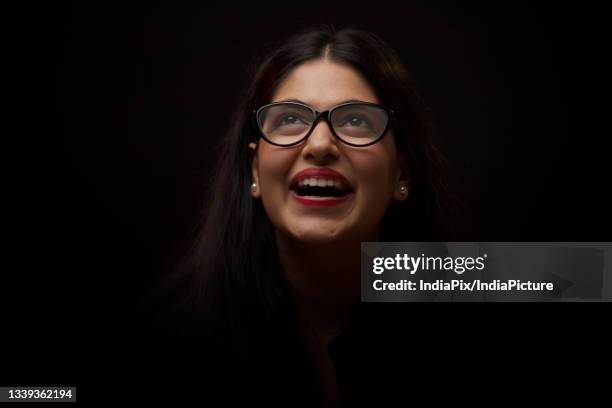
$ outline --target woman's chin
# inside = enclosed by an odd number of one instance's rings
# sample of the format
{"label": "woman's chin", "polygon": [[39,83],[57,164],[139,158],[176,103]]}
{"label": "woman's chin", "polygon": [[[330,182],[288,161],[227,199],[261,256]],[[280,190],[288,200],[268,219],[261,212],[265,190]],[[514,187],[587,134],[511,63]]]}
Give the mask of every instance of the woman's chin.
{"label": "woman's chin", "polygon": [[291,237],[297,241],[305,243],[326,243],[333,242],[338,240],[345,239],[347,235],[345,226],[341,225],[329,225],[332,223],[326,222],[322,222],[315,225],[311,224],[307,226],[296,226],[290,229],[289,234]]}

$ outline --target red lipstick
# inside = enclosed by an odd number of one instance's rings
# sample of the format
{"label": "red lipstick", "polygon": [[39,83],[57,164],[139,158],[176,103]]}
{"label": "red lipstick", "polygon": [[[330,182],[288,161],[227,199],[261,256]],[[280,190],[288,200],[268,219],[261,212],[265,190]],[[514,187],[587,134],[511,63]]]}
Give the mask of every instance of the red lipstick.
{"label": "red lipstick", "polygon": [[294,191],[291,191],[291,196],[303,205],[312,206],[327,207],[337,205],[342,203],[349,199],[350,194],[342,197],[323,197],[301,196],[297,195]]}

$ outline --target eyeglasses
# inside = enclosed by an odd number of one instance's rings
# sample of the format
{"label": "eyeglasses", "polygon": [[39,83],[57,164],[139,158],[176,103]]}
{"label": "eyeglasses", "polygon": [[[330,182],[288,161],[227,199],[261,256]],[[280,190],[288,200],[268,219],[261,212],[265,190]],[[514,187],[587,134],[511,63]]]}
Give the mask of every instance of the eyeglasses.
{"label": "eyeglasses", "polygon": [[361,147],[373,144],[381,140],[390,129],[390,121],[393,111],[378,104],[365,102],[349,102],[333,107],[327,111],[319,112],[306,105],[296,102],[275,102],[263,106],[253,112],[254,120],[261,135],[267,142],[279,146],[293,146],[308,138],[320,119],[326,120],[334,136],[347,145]]}

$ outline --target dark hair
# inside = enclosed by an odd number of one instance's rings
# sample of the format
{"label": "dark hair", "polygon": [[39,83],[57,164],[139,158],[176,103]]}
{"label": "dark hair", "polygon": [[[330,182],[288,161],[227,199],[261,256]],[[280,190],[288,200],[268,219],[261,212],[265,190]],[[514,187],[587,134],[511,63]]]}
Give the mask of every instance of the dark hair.
{"label": "dark hair", "polygon": [[[292,327],[292,301],[278,263],[273,227],[260,200],[254,200],[250,194],[252,153],[247,145],[258,138],[251,120],[252,111],[269,101],[275,89],[292,69],[303,62],[324,56],[349,65],[364,75],[382,104],[394,110],[396,120],[393,126],[398,153],[405,155],[411,176],[411,191],[409,199],[404,202],[393,202],[382,219],[380,241],[437,241],[447,239],[448,218],[443,217],[448,204],[446,183],[443,176],[444,160],[433,142],[434,128],[431,113],[421,99],[408,73],[391,47],[374,34],[352,28],[336,31],[332,27],[305,30],[283,42],[260,62],[250,84],[241,97],[230,121],[231,126],[220,142],[212,184],[208,188],[208,200],[198,232],[182,263],[172,278],[174,292],[181,300],[182,310],[198,316],[198,322],[206,315],[206,324],[198,327],[215,327],[204,334],[225,333],[235,342],[237,352],[249,353],[259,342],[255,333],[269,331],[281,336],[280,331]],[[280,318],[286,324],[278,324]]]}

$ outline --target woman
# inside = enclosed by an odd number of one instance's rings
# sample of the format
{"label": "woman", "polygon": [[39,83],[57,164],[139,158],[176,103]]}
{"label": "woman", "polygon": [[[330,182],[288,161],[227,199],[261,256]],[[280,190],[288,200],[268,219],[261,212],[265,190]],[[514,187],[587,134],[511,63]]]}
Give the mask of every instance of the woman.
{"label": "woman", "polygon": [[[442,159],[432,140],[433,127],[427,111],[395,52],[376,35],[355,29],[319,29],[302,32],[283,43],[263,60],[230,123],[231,127],[221,142],[205,217],[198,236],[174,280],[180,300],[180,317],[193,316],[182,328],[195,329],[216,347],[206,363],[218,356],[216,368],[241,384],[250,384],[254,394],[271,381],[290,395],[298,395],[305,406],[348,404],[361,397],[339,350],[350,349],[364,319],[360,302],[360,243],[366,241],[433,241],[445,239],[446,222],[441,215],[446,206],[446,190],[442,175]],[[271,375],[261,376],[263,367]]]}

